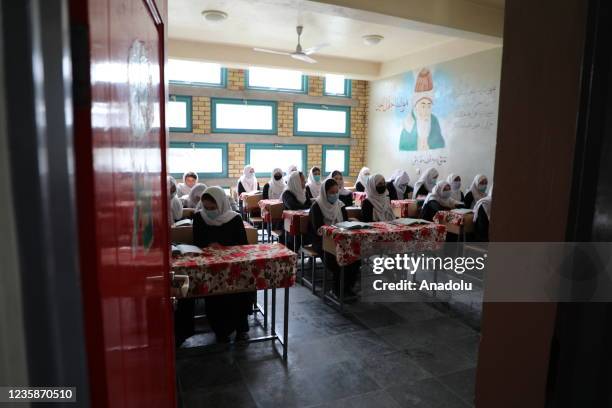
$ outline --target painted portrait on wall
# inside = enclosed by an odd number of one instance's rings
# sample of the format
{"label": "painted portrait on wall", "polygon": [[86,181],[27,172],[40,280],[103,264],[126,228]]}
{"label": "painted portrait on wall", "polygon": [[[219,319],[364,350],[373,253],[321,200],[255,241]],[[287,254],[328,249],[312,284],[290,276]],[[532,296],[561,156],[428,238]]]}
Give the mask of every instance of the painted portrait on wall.
{"label": "painted portrait on wall", "polygon": [[403,121],[399,144],[399,151],[423,151],[427,150],[440,149],[445,147],[445,143],[440,124],[438,119],[432,110],[434,103],[434,86],[431,71],[427,68],[421,69],[415,82],[414,92],[411,101],[411,109],[409,109]]}

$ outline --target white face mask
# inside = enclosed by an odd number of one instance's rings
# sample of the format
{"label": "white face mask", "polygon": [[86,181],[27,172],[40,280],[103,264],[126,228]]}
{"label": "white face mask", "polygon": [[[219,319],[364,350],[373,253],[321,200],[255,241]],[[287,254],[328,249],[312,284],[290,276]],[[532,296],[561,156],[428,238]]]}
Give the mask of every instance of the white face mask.
{"label": "white face mask", "polygon": [[439,195],[444,199],[446,199],[450,198],[451,194],[451,191],[449,190],[445,191],[441,191],[443,192]]}
{"label": "white face mask", "polygon": [[459,181],[453,181],[452,183],[452,187],[453,191],[457,191],[459,190],[461,186],[461,182]]}

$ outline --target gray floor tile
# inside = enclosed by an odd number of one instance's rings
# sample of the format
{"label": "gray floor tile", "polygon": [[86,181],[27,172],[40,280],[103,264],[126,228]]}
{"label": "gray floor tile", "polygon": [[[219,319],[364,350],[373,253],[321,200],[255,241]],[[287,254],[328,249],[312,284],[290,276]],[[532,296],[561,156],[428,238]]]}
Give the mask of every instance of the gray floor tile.
{"label": "gray floor tile", "polygon": [[438,377],[438,380],[462,398],[466,403],[473,404],[475,392],[475,383],[476,369],[473,368]]}
{"label": "gray floor tile", "polygon": [[246,408],[254,408],[257,406],[244,383],[240,382],[234,384],[219,386],[215,386],[188,392],[183,395],[183,408],[208,408],[217,407]]}
{"label": "gray floor tile", "polygon": [[401,384],[386,389],[385,391],[390,394],[395,401],[403,408],[467,408],[470,406],[465,403],[456,395],[447,389],[447,388],[434,378],[429,378],[423,380]]}
{"label": "gray floor tile", "polygon": [[414,348],[402,351],[410,358],[426,370],[434,375],[443,375],[475,367],[475,361],[469,359],[453,350],[447,346],[442,344],[432,344],[422,348]]}
{"label": "gray floor tile", "polygon": [[386,392],[383,390],[382,390],[369,393],[329,402],[312,408],[400,408],[399,404]]}

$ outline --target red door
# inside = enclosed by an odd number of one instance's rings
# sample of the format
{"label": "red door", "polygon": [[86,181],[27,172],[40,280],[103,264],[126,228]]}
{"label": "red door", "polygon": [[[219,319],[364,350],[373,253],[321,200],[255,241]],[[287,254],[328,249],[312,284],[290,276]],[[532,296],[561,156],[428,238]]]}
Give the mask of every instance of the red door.
{"label": "red door", "polygon": [[95,407],[171,407],[175,405],[175,380],[171,306],[169,296],[168,236],[166,210],[165,161],[166,145],[164,112],[165,90],[163,78],[165,1],[141,0],[72,0],[71,21],[73,28],[73,55],[82,55],[75,63],[75,139],[80,245],[91,399]]}

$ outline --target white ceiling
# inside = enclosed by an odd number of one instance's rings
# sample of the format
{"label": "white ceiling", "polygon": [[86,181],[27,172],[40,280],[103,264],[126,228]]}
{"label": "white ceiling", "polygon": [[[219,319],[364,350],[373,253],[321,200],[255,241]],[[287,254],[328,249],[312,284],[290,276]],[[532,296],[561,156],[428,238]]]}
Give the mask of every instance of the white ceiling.
{"label": "white ceiling", "polygon": [[[302,46],[306,48],[322,43],[332,44],[318,52],[322,55],[366,61],[381,62],[391,61],[416,52],[452,41],[457,38],[452,36],[357,20],[344,17],[339,13],[324,13],[311,10],[300,10],[299,3],[283,0],[169,0],[169,20],[168,31],[170,39],[176,39],[264,48],[294,51],[297,42],[296,25],[303,24]],[[227,20],[217,24],[206,22],[200,14],[204,9],[216,9],[225,11],[230,16]],[[361,37],[367,34],[381,34],[386,38],[377,46],[365,46]],[[498,3],[504,0],[477,0],[489,3]]]}

